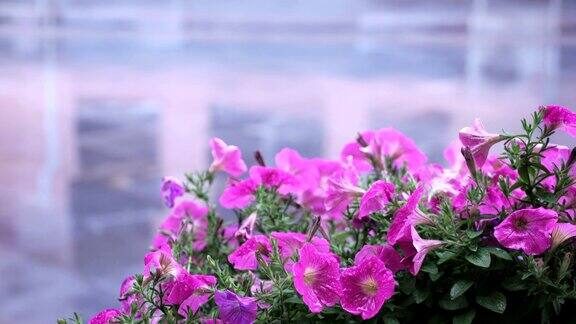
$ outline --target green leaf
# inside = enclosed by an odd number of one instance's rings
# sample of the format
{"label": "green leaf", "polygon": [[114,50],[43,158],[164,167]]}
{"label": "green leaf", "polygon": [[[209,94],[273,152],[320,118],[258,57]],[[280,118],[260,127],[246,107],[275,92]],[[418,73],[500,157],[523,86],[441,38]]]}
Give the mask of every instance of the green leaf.
{"label": "green leaf", "polygon": [[512,258],[510,254],[506,251],[500,248],[494,247],[487,247],[486,249],[493,255],[499,258],[506,260],[512,260]]}
{"label": "green leaf", "polygon": [[495,291],[488,295],[480,296],[476,296],[476,302],[481,306],[494,312],[502,314],[506,308],[506,296],[499,292]]}
{"label": "green leaf", "polygon": [[420,289],[416,289],[413,294],[414,299],[417,304],[424,302],[429,295],[430,294],[429,290]]}
{"label": "green leaf", "polygon": [[451,251],[445,251],[441,252],[438,252],[435,254],[439,257],[438,258],[437,264],[441,264],[454,258],[457,254]]}
{"label": "green leaf", "polygon": [[431,274],[437,274],[438,272],[438,267],[433,263],[428,263],[423,266],[422,265],[421,271]]}
{"label": "green leaf", "polygon": [[521,276],[517,275],[517,276],[510,277],[506,279],[502,282],[502,285],[506,290],[511,291],[518,291],[523,290],[527,288],[526,283],[524,280],[522,280]]}
{"label": "green leaf", "polygon": [[285,300],[286,303],[299,304],[303,304],[303,302],[297,295],[293,295]]}
{"label": "green leaf", "polygon": [[459,315],[454,316],[453,319],[453,324],[471,324],[474,318],[476,313],[475,309],[471,309],[467,312]]}
{"label": "green leaf", "polygon": [[490,267],[491,259],[490,254],[488,250],[485,248],[480,248],[479,250],[474,253],[472,253],[465,256],[466,260],[475,265],[479,267],[486,268]]}
{"label": "green leaf", "polygon": [[456,310],[464,308],[468,306],[468,302],[464,296],[461,296],[455,299],[444,298],[439,301],[439,306],[444,309],[447,310]]}
{"label": "green leaf", "polygon": [[386,315],[383,320],[385,324],[400,324],[399,320],[397,318],[390,315]]}
{"label": "green leaf", "polygon": [[462,279],[455,282],[450,291],[450,299],[454,299],[460,296],[466,292],[474,283],[472,280]]}
{"label": "green leaf", "polygon": [[477,231],[467,230],[466,233],[467,236],[471,239],[475,238],[479,236],[484,232],[480,231]]}
{"label": "green leaf", "polygon": [[438,280],[439,278],[443,276],[444,272],[442,271],[432,274],[429,274],[430,279],[434,282]]}
{"label": "green leaf", "polygon": [[415,279],[413,278],[408,278],[410,279],[403,280],[399,282],[399,288],[403,293],[408,295],[414,292],[416,288],[415,285]]}

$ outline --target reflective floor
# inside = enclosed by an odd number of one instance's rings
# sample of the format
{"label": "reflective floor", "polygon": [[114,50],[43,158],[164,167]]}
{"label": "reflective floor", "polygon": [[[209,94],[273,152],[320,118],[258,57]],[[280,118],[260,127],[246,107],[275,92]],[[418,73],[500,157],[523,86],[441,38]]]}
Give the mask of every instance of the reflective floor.
{"label": "reflective floor", "polygon": [[[143,257],[157,224],[168,211],[161,205],[158,190],[161,177],[206,167],[210,161],[207,139],[215,135],[240,146],[251,164],[251,152],[259,148],[271,162],[274,152],[288,145],[308,156],[336,157],[342,145],[362,129],[394,126],[411,136],[434,162],[442,162],[442,149],[477,115],[491,131],[519,129],[518,116],[525,116],[541,104],[554,103],[576,108],[576,5],[571,1],[419,1],[333,0],[311,1],[288,0],[196,1],[130,1],[101,4],[95,1],[0,1],[0,179],[0,296],[0,323],[46,323],[78,311],[88,317],[100,309],[115,306],[119,284],[126,275],[141,271]],[[574,145],[574,140],[558,135],[559,143]]]}

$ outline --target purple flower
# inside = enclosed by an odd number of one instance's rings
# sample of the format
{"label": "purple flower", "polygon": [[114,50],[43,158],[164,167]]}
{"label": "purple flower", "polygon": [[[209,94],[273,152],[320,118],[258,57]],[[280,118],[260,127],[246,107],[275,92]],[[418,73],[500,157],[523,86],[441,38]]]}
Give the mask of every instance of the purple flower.
{"label": "purple flower", "polygon": [[418,274],[426,256],[430,251],[444,244],[444,242],[437,240],[426,240],[421,238],[413,225],[410,229],[410,240],[404,240],[398,243],[404,254],[402,261],[404,265],[414,276]]}
{"label": "purple flower", "polygon": [[395,282],[392,271],[388,270],[382,261],[373,256],[369,256],[362,259],[352,267],[344,269],[341,276],[342,291],[341,304],[344,309],[350,313],[355,314],[360,314],[364,320],[370,319],[378,313],[382,306],[394,293]]}
{"label": "purple flower", "polygon": [[465,127],[460,130],[459,135],[460,140],[463,146],[469,148],[472,154],[475,163],[478,168],[482,167],[488,156],[490,148],[495,144],[503,140],[505,138],[500,135],[486,132],[480,120],[476,118],[473,123],[472,127]]}
{"label": "purple flower", "polygon": [[300,250],[300,257],[298,262],[294,265],[293,270],[294,274],[293,279],[294,285],[296,290],[303,298],[304,303],[308,306],[311,312],[318,313],[326,306],[330,307],[334,305],[339,301],[341,291],[339,263],[337,259],[333,254],[319,252],[312,244],[306,243]]}
{"label": "purple flower", "polygon": [[[177,312],[185,318],[186,318],[190,310],[194,315],[198,310],[198,309],[208,301],[212,293],[212,289],[216,286],[217,281],[215,277],[210,275],[187,275],[184,279],[180,281],[181,286],[179,290],[174,293],[174,298],[172,301],[180,305]],[[169,297],[173,296],[174,288],[170,293]]]}
{"label": "purple flower", "polygon": [[256,212],[251,213],[246,219],[244,219],[242,223],[238,229],[235,233],[235,237],[242,240],[243,241],[251,238],[253,233],[255,224],[257,220],[257,216]]}
{"label": "purple flower", "polygon": [[258,268],[258,263],[256,253],[259,252],[264,260],[269,261],[269,256],[272,252],[272,248],[267,237],[263,235],[255,235],[240,246],[232,253],[228,257],[228,261],[238,270],[254,270]]}
{"label": "purple flower", "polygon": [[410,240],[411,236],[410,227],[420,224],[433,224],[432,220],[418,208],[418,204],[422,197],[423,193],[423,186],[418,186],[408,199],[405,205],[398,209],[394,215],[391,224],[387,233],[387,243],[393,245],[397,242],[403,240]]}
{"label": "purple flower", "polygon": [[542,253],[550,247],[552,242],[551,238],[552,232],[558,220],[558,216],[556,212],[552,210],[541,208],[535,209],[522,209],[513,212],[504,219],[499,225],[494,228],[494,236],[502,246],[512,249],[519,249],[530,255],[537,255]]}
{"label": "purple flower", "polygon": [[97,314],[89,320],[88,324],[107,324],[112,323],[113,320],[117,317],[122,315],[120,311],[116,309],[105,309]]}
{"label": "purple flower", "polygon": [[551,235],[552,239],[551,249],[553,250],[568,240],[576,236],[576,225],[568,223],[557,223],[554,228]]}
{"label": "purple flower", "polygon": [[[292,232],[272,232],[270,236],[277,241],[280,256],[284,261],[284,269],[292,274],[294,262],[291,258],[307,241],[307,237],[305,234]],[[330,245],[328,241],[322,238],[317,237],[313,237],[309,243],[313,245],[319,252],[326,253],[330,253]]]}
{"label": "purple flower", "polygon": [[384,208],[387,203],[391,201],[394,194],[395,188],[393,184],[386,182],[382,180],[377,180],[379,181],[374,182],[367,191],[362,197],[360,204],[358,218],[362,219],[368,216],[374,212],[380,211]]}
{"label": "purple flower", "polygon": [[224,207],[229,209],[236,208],[241,209],[246,207],[253,202],[255,198],[254,193],[258,186],[258,185],[254,180],[250,179],[240,181],[230,182],[222,194],[219,200],[220,204]]}
{"label": "purple flower", "polygon": [[139,302],[139,298],[137,296],[133,291],[133,287],[135,282],[135,278],[132,274],[124,279],[121,285],[120,290],[119,299],[121,303],[121,309],[124,314],[130,314],[132,305],[135,302]]}
{"label": "purple flower", "polygon": [[239,148],[233,145],[228,145],[222,140],[218,138],[214,138],[210,140],[210,146],[212,151],[213,161],[209,168],[211,172],[223,171],[235,177],[239,176],[247,170],[247,167],[245,163],[242,159],[241,152]]}
{"label": "purple flower", "polygon": [[393,247],[389,245],[367,245],[369,244],[363,246],[361,250],[356,254],[355,259],[355,264],[359,264],[366,258],[373,256],[377,257],[381,261],[383,262],[386,267],[395,273],[398,271],[403,269],[404,267],[401,262],[401,257],[397,251]]}
{"label": "purple flower", "polygon": [[573,137],[576,137],[576,114],[571,111],[567,108],[560,106],[549,105],[544,108],[544,125],[555,128],[562,129]]}
{"label": "purple flower", "polygon": [[162,179],[161,192],[161,196],[164,202],[167,207],[172,208],[174,205],[176,198],[184,195],[185,191],[184,186],[181,181],[174,177],[167,176]]}
{"label": "purple flower", "polygon": [[214,300],[219,310],[220,314],[219,318],[226,324],[249,324],[255,322],[257,314],[257,307],[256,298],[252,297],[241,297],[232,292],[227,290],[228,291],[214,291]]}
{"label": "purple flower", "polygon": [[[162,235],[174,238],[181,233],[182,229],[194,234],[194,241],[193,245],[194,249],[198,251],[203,250],[206,245],[206,240],[208,221],[206,217],[208,213],[208,209],[207,207],[192,200],[181,200],[175,207],[170,214],[159,227]],[[166,242],[158,238],[157,238],[154,245],[157,249],[160,245]]]}
{"label": "purple flower", "polygon": [[257,185],[261,185],[269,189],[275,188],[279,190],[277,191],[282,194],[287,194],[293,192],[298,185],[298,183],[294,176],[289,173],[278,168],[258,166],[252,166],[249,171],[250,179],[252,179]]}

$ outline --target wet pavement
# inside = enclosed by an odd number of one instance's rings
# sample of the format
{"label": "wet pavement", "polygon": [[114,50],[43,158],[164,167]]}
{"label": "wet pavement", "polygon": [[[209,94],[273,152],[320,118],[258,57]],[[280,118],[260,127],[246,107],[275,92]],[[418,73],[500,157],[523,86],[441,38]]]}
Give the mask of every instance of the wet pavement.
{"label": "wet pavement", "polygon": [[[363,129],[393,126],[409,134],[434,162],[442,162],[442,149],[457,136],[457,130],[478,115],[490,131],[519,129],[518,117],[527,115],[541,103],[559,103],[576,109],[576,5],[569,1],[352,1],[272,1],[244,0],[239,2],[215,1],[169,1],[162,4],[152,1],[101,4],[91,1],[9,1],[0,3],[0,175],[4,185],[0,187],[0,277],[0,323],[45,323],[79,310],[86,318],[100,309],[116,306],[116,295],[123,277],[141,270],[143,257],[157,224],[168,211],[161,205],[158,190],[161,177],[206,167],[210,161],[208,139],[214,135],[243,148],[246,159],[252,163],[251,152],[259,148],[270,163],[274,153],[286,146],[298,149],[305,156],[337,157],[341,146]],[[557,142],[574,146],[574,140],[558,135]]]}

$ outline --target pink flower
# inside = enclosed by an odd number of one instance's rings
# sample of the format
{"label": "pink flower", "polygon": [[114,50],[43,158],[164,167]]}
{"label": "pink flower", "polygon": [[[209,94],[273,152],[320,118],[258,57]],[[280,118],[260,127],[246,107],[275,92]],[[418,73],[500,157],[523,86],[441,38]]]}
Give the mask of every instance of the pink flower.
{"label": "pink flower", "polygon": [[[198,309],[208,301],[212,293],[212,289],[216,286],[217,281],[215,277],[210,275],[187,275],[185,279],[181,281],[182,285],[179,292],[175,293],[175,300],[177,305],[179,300],[184,297],[179,306],[178,313],[186,319],[190,310],[194,315],[198,310]],[[168,295],[171,296],[172,292]]]}
{"label": "pink flower", "polygon": [[344,269],[341,276],[342,292],[341,304],[344,309],[350,313],[355,314],[360,314],[364,320],[370,319],[378,313],[385,301],[391,298],[394,292],[395,282],[392,271],[388,270],[382,261],[373,256],[369,256],[362,259],[352,267]]}
{"label": "pink flower", "polygon": [[249,324],[255,322],[257,314],[257,307],[256,298],[252,297],[241,297],[228,290],[226,291],[214,291],[214,300],[218,308],[220,313],[219,317],[222,322],[228,324]]}
{"label": "pink flower", "polygon": [[88,324],[107,324],[112,323],[115,318],[122,315],[120,311],[115,309],[105,309],[97,314],[89,320]]}
{"label": "pink flower", "polygon": [[339,262],[333,254],[319,252],[312,244],[306,243],[300,250],[300,258],[293,268],[294,273],[293,280],[296,291],[303,297],[303,301],[309,308],[311,312],[316,313],[321,312],[324,306],[330,307],[336,304],[339,300],[341,291]]}
{"label": "pink flower", "polygon": [[571,111],[567,108],[560,106],[549,105],[544,108],[544,124],[547,126],[564,130],[566,132],[572,136],[576,138],[576,114]]}
{"label": "pink flower", "polygon": [[[291,272],[294,264],[293,260],[291,258],[296,252],[300,250],[302,246],[306,243],[307,237],[305,234],[292,232],[272,232],[271,235],[277,242],[280,255],[282,259],[284,259],[286,271]],[[313,245],[319,252],[326,253],[330,253],[330,246],[329,242],[322,238],[317,237],[313,237],[309,243]]]}
{"label": "pink flower", "polygon": [[505,138],[500,135],[486,132],[480,120],[476,118],[473,123],[472,127],[465,127],[460,130],[459,135],[460,140],[463,146],[468,147],[471,151],[476,167],[480,168],[485,162],[488,156],[489,151],[492,146]]}
{"label": "pink flower", "polygon": [[246,179],[238,182],[231,182],[224,191],[221,196],[219,200],[220,204],[224,207],[229,209],[236,208],[241,209],[246,207],[253,202],[255,198],[254,193],[258,186],[254,180],[250,179]]}
{"label": "pink flower", "polygon": [[410,241],[403,241],[398,243],[404,254],[402,262],[409,271],[411,273],[414,275],[418,274],[426,256],[430,251],[444,244],[444,242],[437,240],[426,240],[421,238],[414,227],[410,227]]}
{"label": "pink flower", "polygon": [[258,268],[258,263],[256,255],[258,251],[262,256],[264,260],[268,261],[272,250],[270,243],[267,237],[263,235],[255,235],[240,246],[231,254],[228,257],[228,261],[238,270],[254,270]]}
{"label": "pink flower", "polygon": [[395,189],[394,185],[386,182],[382,180],[378,180],[372,184],[366,193],[362,197],[360,204],[358,218],[361,219],[365,218],[374,212],[381,211],[385,207],[387,203],[391,201],[393,197]]}
{"label": "pink flower", "polygon": [[335,212],[338,214],[344,211],[350,202],[355,198],[364,195],[365,191],[358,186],[359,178],[355,169],[350,165],[346,165],[344,168],[329,178],[328,187],[326,192],[325,205],[326,210]]}
{"label": "pink flower", "polygon": [[282,194],[287,194],[293,191],[297,184],[296,178],[290,174],[278,168],[258,166],[252,166],[249,171],[250,177],[257,185],[261,185],[269,189],[275,188],[279,190],[277,191]]}
{"label": "pink flower", "polygon": [[184,186],[181,181],[176,178],[167,176],[162,179],[161,192],[161,196],[164,202],[167,207],[172,208],[174,204],[176,198],[184,195],[185,191]]}
{"label": "pink flower", "polygon": [[206,239],[208,222],[206,217],[208,213],[208,209],[207,207],[192,200],[181,200],[176,206],[171,213],[160,226],[160,229],[162,233],[171,237],[175,238],[183,231],[185,231],[193,234],[194,238],[193,246],[195,250],[200,251],[206,246]]}
{"label": "pink flower", "polygon": [[351,143],[346,145],[341,155],[343,159],[352,158],[355,166],[361,171],[366,170],[369,165],[367,162],[367,156],[370,155],[382,164],[386,158],[391,159],[396,167],[401,167],[406,163],[407,167],[411,172],[415,172],[426,163],[427,159],[426,155],[420,151],[413,141],[400,132],[392,128],[384,128],[377,131],[368,131],[361,134],[363,139],[367,142],[368,147],[362,147],[357,143]]}
{"label": "pink flower", "polygon": [[301,197],[302,193],[308,190],[315,190],[317,186],[320,176],[319,171],[315,164],[314,160],[304,159],[297,151],[287,148],[283,148],[275,157],[275,162],[278,168],[288,173],[294,177],[295,183],[290,189],[299,197]]}
{"label": "pink flower", "polygon": [[239,176],[247,170],[247,167],[242,158],[240,149],[236,146],[228,145],[222,140],[218,138],[214,138],[210,140],[210,144],[212,152],[213,161],[209,168],[211,172],[223,171],[235,177]]}
{"label": "pink flower", "polygon": [[576,236],[576,225],[568,223],[557,223],[554,228],[551,235],[552,241],[551,246],[551,250],[555,249],[566,241]]}
{"label": "pink flower", "polygon": [[404,267],[401,262],[401,257],[397,251],[393,247],[389,245],[367,245],[369,244],[363,246],[361,250],[356,254],[355,259],[355,264],[359,264],[366,258],[373,256],[377,257],[381,261],[383,262],[386,267],[395,273],[403,269]]}
{"label": "pink flower", "polygon": [[255,224],[257,220],[257,216],[256,212],[251,213],[246,219],[244,219],[242,223],[238,229],[235,233],[235,236],[237,239],[246,240],[251,238],[253,233]]}
{"label": "pink flower", "polygon": [[514,211],[503,220],[499,225],[494,228],[494,235],[498,242],[507,248],[514,249],[519,249],[530,255],[539,255],[551,246],[551,236],[558,219],[557,213],[552,210],[541,208],[536,209],[525,209]]}
{"label": "pink flower", "polygon": [[420,224],[433,224],[432,220],[418,208],[418,204],[422,197],[424,188],[422,186],[418,186],[415,191],[411,194],[406,203],[406,204],[397,210],[394,215],[390,226],[387,233],[387,243],[393,245],[397,242],[406,239],[410,240],[411,236],[410,229],[413,226]]}
{"label": "pink flower", "polygon": [[124,279],[121,285],[120,290],[119,299],[121,303],[121,309],[124,314],[130,314],[132,305],[134,302],[138,302],[138,299],[136,295],[133,291],[133,287],[135,282],[135,278],[132,274]]}
{"label": "pink flower", "polygon": [[154,273],[173,279],[177,278],[181,274],[186,271],[174,258],[170,249],[166,246],[164,246],[163,249],[147,253],[144,259],[144,270],[143,274],[145,279],[149,278]]}

